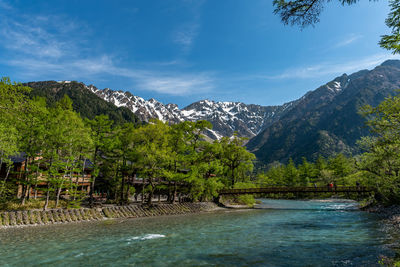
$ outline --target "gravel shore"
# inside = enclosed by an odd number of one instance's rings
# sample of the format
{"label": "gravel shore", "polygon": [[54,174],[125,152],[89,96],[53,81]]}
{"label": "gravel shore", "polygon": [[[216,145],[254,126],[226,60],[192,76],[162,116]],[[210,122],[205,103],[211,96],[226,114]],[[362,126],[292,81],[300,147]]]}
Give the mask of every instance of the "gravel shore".
{"label": "gravel shore", "polygon": [[373,205],[375,206],[371,206],[364,209],[365,211],[377,214],[387,223],[391,225],[398,230],[400,230],[400,206],[396,205],[391,205],[393,206],[386,207],[382,205]]}

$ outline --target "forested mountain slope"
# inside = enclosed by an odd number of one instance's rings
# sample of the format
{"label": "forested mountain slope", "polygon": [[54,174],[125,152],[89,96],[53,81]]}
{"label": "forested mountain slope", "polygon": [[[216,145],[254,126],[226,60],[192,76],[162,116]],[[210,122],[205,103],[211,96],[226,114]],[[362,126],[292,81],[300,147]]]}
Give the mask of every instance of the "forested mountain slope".
{"label": "forested mountain slope", "polygon": [[128,92],[112,90],[108,88],[101,90],[92,85],[87,86],[82,83],[65,81],[61,82],[52,81],[38,82],[32,82],[25,84],[33,88],[32,95],[45,96],[50,104],[58,100],[66,93],[72,100],[75,110],[85,117],[91,118],[100,114],[107,114],[117,123],[145,121],[154,118],[171,123],[186,121],[209,120],[213,125],[213,129],[206,134],[213,139],[218,139],[224,136],[231,136],[236,130],[240,136],[253,137],[246,146],[250,151],[254,152],[260,161],[267,164],[276,161],[286,162],[290,157],[298,163],[303,156],[310,160],[314,160],[320,155],[327,157],[337,153],[354,154],[359,153],[359,148],[356,143],[361,136],[369,135],[369,131],[365,124],[365,120],[359,113],[360,108],[367,104],[375,106],[388,96],[395,93],[400,87],[400,60],[389,60],[371,70],[363,70],[350,75],[345,74],[310,92],[299,99],[279,106],[265,106],[246,104],[238,102],[219,102],[207,100],[197,101],[180,110],[176,104],[164,104],[154,99],[145,100]]}
{"label": "forested mountain slope", "polygon": [[91,119],[98,115],[105,114],[109,116],[115,123],[120,124],[128,122],[138,123],[140,121],[136,115],[131,112],[127,107],[117,107],[113,104],[106,101],[99,97],[88,89],[83,83],[75,82],[68,82],[45,81],[41,82],[31,82],[23,84],[32,88],[31,95],[45,97],[49,105],[53,104],[65,95],[69,96],[73,102],[73,109],[82,115],[81,116]]}
{"label": "forested mountain slope", "polygon": [[249,150],[254,152],[259,160],[265,163],[276,161],[284,162],[291,158],[298,162],[304,157],[312,160],[319,156],[330,156],[336,153],[354,154],[360,152],[356,142],[359,138],[369,134],[369,130],[365,125],[365,120],[359,113],[360,108],[367,104],[375,106],[388,96],[395,94],[400,87],[400,60],[389,60],[370,71],[363,70],[350,75],[345,74],[324,85],[313,91],[309,92],[298,101],[295,106],[278,120],[270,125],[258,135],[250,140],[247,146]]}

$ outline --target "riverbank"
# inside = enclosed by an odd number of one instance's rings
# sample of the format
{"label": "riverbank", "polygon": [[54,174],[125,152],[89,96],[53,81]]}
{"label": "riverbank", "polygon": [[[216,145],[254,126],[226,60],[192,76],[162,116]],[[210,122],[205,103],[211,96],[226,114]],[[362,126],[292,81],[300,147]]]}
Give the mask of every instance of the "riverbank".
{"label": "riverbank", "polygon": [[400,266],[400,242],[399,244],[400,236],[400,206],[394,205],[386,207],[378,204],[379,205],[372,205],[361,209],[371,213],[377,214],[381,219],[383,223],[382,226],[384,231],[388,237],[391,242],[390,248],[396,251],[396,255],[392,258],[386,257],[382,257],[381,262],[383,266]]}
{"label": "riverbank", "polygon": [[357,210],[357,203],[344,204],[340,202],[297,201],[263,199],[264,206],[274,210],[239,210],[225,209],[215,212],[192,213],[183,215],[150,217],[134,219],[112,219],[100,221],[78,223],[58,224],[36,227],[16,227],[0,230],[0,266],[138,266],[305,266],[377,266],[382,254],[390,256],[394,254],[387,244],[386,236],[380,230],[380,222],[376,216]]}
{"label": "riverbank", "polygon": [[158,203],[151,206],[138,204],[127,205],[125,206],[107,205],[100,208],[61,209],[39,210],[17,211],[6,211],[0,212],[0,228],[34,225],[43,225],[69,223],[88,221],[96,221],[120,218],[134,218],[158,216],[173,215],[204,212],[213,211],[221,208],[215,204],[210,202],[202,202],[198,203],[178,203],[174,204]]}
{"label": "riverbank", "polygon": [[390,225],[398,231],[400,231],[400,206],[396,205],[391,205],[393,206],[386,207],[382,205],[374,205],[361,209],[369,212],[374,213],[379,215],[386,223]]}

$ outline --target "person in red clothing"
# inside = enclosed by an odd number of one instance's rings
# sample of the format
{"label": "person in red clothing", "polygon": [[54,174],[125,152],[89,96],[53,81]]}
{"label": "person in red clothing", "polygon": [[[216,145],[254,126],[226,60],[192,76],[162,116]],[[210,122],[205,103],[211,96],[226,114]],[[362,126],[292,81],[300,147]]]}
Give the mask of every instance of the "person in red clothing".
{"label": "person in red clothing", "polygon": [[331,182],[329,185],[329,190],[332,191],[333,187],[333,183]]}

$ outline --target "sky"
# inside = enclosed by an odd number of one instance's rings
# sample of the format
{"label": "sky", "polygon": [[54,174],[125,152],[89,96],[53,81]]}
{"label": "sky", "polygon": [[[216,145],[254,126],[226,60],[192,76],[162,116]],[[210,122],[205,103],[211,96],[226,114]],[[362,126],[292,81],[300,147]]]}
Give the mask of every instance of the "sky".
{"label": "sky", "polygon": [[399,58],[378,46],[380,36],[390,32],[384,22],[389,10],[388,1],[362,1],[351,6],[341,6],[336,0],[328,3],[322,13],[318,25],[302,29],[296,26],[285,26],[274,12],[271,0],[121,0],[117,1],[87,0],[58,0],[46,1],[0,0],[0,76],[6,76],[17,82],[52,80],[73,80],[95,85],[99,89],[106,88],[127,91],[146,99],[154,98],[164,103],[177,103],[181,108],[193,102],[204,99],[219,101],[239,101],[247,104],[278,105],[296,99],[344,73],[350,74],[361,69],[370,69],[388,59]]}

